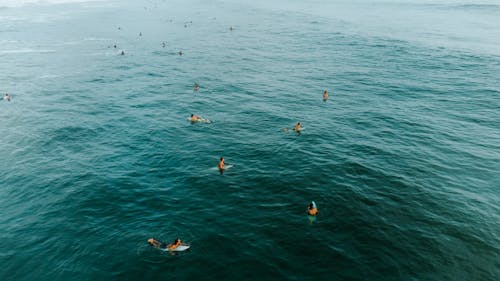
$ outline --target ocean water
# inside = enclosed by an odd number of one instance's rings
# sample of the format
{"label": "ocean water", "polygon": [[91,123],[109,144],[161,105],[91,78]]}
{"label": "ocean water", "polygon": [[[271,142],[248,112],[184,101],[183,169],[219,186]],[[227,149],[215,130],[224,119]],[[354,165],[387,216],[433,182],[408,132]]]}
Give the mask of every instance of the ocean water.
{"label": "ocean water", "polygon": [[[283,1],[198,1],[46,1],[0,1],[0,94],[11,93],[12,102],[0,101],[0,280],[488,280],[500,280],[500,1]],[[169,242],[178,237],[192,245],[190,251],[174,255],[150,247],[146,242],[150,237]],[[314,219],[307,218],[305,208],[314,199],[321,213]],[[221,155],[234,166],[221,175],[215,168]],[[186,119],[193,113],[214,121],[208,124],[190,124]],[[298,122],[306,128],[301,134],[282,131]],[[322,92],[329,89],[330,100],[322,102]],[[200,85],[199,93],[193,92],[194,82]]]}

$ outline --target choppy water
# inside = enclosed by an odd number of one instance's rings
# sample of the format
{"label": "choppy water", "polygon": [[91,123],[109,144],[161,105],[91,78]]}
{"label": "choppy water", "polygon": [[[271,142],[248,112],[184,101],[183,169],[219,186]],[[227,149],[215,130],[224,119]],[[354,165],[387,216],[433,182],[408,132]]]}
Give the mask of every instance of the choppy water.
{"label": "choppy water", "polygon": [[[500,276],[500,47],[500,2],[432,1],[255,1],[190,1],[101,1],[58,4],[0,1],[0,94],[12,93],[12,102],[0,101],[0,266],[0,280],[312,280],[498,280]],[[179,237],[193,246],[189,252],[173,256],[147,246],[148,237],[169,241]],[[316,200],[321,214],[311,223],[304,209],[311,200]],[[220,156],[235,166],[222,175],[214,168]],[[300,135],[280,131],[300,120],[306,129]],[[190,124],[186,119],[192,113],[211,119],[211,124]],[[330,90],[330,101],[321,102],[322,90]],[[193,93],[193,83],[201,85],[199,93]]]}

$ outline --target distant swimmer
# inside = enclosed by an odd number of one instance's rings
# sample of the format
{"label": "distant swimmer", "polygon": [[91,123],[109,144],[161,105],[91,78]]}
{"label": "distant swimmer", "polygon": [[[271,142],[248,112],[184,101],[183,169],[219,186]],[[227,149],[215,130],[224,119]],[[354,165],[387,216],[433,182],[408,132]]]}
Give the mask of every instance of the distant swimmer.
{"label": "distant swimmer", "polygon": [[199,89],[200,88],[198,84],[196,83],[195,82],[193,89],[196,93]]}
{"label": "distant swimmer", "polygon": [[115,43],[113,46],[116,50],[117,46]]}
{"label": "distant swimmer", "polygon": [[232,30],[233,32],[234,28],[232,26],[229,28],[231,32]]}
{"label": "distant swimmer", "polygon": [[184,52],[180,51],[177,53],[181,56],[184,54],[182,53]]}
{"label": "distant swimmer", "polygon": [[190,120],[191,122],[202,121],[203,119],[199,116],[197,116],[193,114],[191,114]]}
{"label": "distant swimmer", "polygon": [[223,171],[225,167],[224,159],[225,158],[221,157],[219,162],[218,167],[220,171]]}
{"label": "distant swimmer", "polygon": [[165,48],[166,47],[166,43],[164,42],[162,42],[162,47]]}
{"label": "distant swimmer", "polygon": [[121,54],[121,55],[125,55],[124,51],[122,49]]}
{"label": "distant swimmer", "polygon": [[294,126],[293,130],[299,132],[302,130],[302,126],[300,122],[299,122]]}
{"label": "distant swimmer", "polygon": [[118,30],[121,30],[121,27],[118,27]]}
{"label": "distant swimmer", "polygon": [[307,213],[311,216],[316,216],[319,212],[314,201],[312,201],[309,205],[309,207],[307,209]]}
{"label": "distant swimmer", "polygon": [[140,31],[139,36],[142,36],[142,32],[141,33]]}
{"label": "distant swimmer", "polygon": [[323,95],[323,101],[327,101],[329,96],[329,95],[327,90],[324,90]]}
{"label": "distant swimmer", "polygon": [[9,94],[7,92],[3,98],[5,100],[10,102],[12,98],[13,97]]}

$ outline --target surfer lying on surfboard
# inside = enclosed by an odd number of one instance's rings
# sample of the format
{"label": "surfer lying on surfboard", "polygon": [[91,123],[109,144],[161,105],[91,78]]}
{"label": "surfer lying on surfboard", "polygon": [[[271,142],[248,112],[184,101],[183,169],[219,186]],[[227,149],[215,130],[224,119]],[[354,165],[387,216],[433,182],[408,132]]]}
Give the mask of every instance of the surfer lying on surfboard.
{"label": "surfer lying on surfboard", "polygon": [[[298,122],[298,124],[297,122],[295,126],[294,124],[293,131],[294,131],[300,134],[300,133],[304,128],[300,122]],[[283,128],[282,130],[287,134],[290,129],[288,128]]]}
{"label": "surfer lying on surfboard", "polygon": [[198,115],[191,114],[191,116],[187,119],[191,122],[198,122],[211,123],[211,121],[207,119],[202,118],[201,116],[196,116]]}
{"label": "surfer lying on surfboard", "polygon": [[175,239],[173,243],[166,245],[168,244],[164,243],[158,241],[153,238],[149,238],[151,239],[148,239],[148,243],[152,246],[156,248],[164,248],[168,250],[174,250],[180,246],[181,245],[181,241],[179,238]]}

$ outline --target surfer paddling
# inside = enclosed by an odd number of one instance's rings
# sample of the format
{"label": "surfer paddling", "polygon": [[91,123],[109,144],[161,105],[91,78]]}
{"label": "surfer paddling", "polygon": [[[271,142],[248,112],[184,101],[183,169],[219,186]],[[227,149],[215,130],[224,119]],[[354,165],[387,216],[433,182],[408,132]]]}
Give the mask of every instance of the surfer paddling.
{"label": "surfer paddling", "polygon": [[166,246],[168,247],[165,247],[169,250],[173,250],[177,248],[177,247],[181,245],[181,240],[178,238],[174,240],[174,242]]}
{"label": "surfer paddling", "polygon": [[191,114],[190,120],[191,122],[202,121],[203,119],[199,116],[197,116],[193,114]]}
{"label": "surfer paddling", "polygon": [[148,243],[152,246],[156,248],[160,248],[164,247],[164,248],[169,250],[173,250],[180,246],[182,242],[181,241],[179,238],[175,239],[173,243],[167,245],[164,243],[158,241],[153,238],[149,238],[151,239],[148,239]]}

